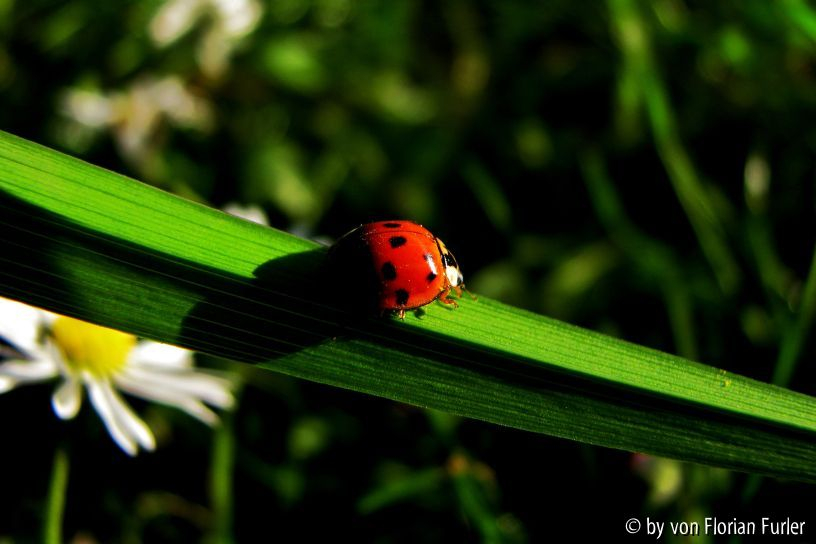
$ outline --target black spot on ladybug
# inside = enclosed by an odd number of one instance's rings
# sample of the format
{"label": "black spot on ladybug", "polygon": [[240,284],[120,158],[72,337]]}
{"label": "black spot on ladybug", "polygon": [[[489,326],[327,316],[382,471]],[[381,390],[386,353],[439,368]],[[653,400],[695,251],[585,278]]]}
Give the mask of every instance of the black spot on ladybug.
{"label": "black spot on ladybug", "polygon": [[398,289],[396,292],[396,301],[397,305],[403,306],[407,304],[409,296],[408,290],[403,289]]}
{"label": "black spot on ladybug", "polygon": [[427,280],[428,282],[432,282],[437,276],[438,275],[434,272],[430,272],[427,276]]}
{"label": "black spot on ladybug", "polygon": [[398,223],[386,223],[385,222],[384,227],[389,228],[400,228],[402,224]]}
{"label": "black spot on ladybug", "polygon": [[381,271],[382,275],[385,280],[394,280],[397,276],[396,270],[394,266],[391,262],[387,262],[382,265]]}
{"label": "black spot on ladybug", "polygon": [[406,244],[407,240],[405,237],[401,236],[394,236],[389,239],[389,242],[392,248],[396,248],[402,246]]}

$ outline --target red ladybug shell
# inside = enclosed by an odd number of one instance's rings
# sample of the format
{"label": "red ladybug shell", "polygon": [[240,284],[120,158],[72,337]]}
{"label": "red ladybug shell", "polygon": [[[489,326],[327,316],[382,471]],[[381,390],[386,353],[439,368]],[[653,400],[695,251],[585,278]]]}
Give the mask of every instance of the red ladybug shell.
{"label": "red ladybug shell", "polygon": [[340,288],[356,289],[360,297],[366,299],[382,313],[388,311],[397,311],[402,319],[406,310],[416,309],[437,300],[456,307],[457,303],[449,295],[451,289],[461,296],[462,277],[455,259],[442,242],[424,227],[411,221],[395,220],[370,223],[361,226],[342,237],[332,248],[333,259],[342,268],[346,278]]}

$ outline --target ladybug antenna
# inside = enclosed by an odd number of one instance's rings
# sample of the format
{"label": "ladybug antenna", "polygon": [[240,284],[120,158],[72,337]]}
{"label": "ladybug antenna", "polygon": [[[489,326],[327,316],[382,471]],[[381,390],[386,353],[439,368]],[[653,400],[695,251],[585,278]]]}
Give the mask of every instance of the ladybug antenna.
{"label": "ladybug antenna", "polygon": [[477,301],[478,297],[467,289],[463,283],[462,283],[457,286],[460,290],[465,292],[470,296],[472,300]]}

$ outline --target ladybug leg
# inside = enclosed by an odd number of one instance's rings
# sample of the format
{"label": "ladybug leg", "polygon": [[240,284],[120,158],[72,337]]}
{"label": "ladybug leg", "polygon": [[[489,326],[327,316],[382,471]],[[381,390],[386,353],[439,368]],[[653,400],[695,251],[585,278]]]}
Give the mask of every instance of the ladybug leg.
{"label": "ladybug leg", "polygon": [[453,306],[453,308],[458,308],[458,303],[453,298],[449,298],[450,296],[450,288],[449,288],[442,292],[438,299],[444,304]]}
{"label": "ladybug leg", "polygon": [[458,308],[458,304],[454,299],[450,298],[441,298],[443,299],[439,299],[445,304],[451,306],[455,309],[456,308]]}
{"label": "ladybug leg", "polygon": [[405,309],[402,309],[402,308],[398,310],[398,315],[399,319],[404,321],[405,315]]}

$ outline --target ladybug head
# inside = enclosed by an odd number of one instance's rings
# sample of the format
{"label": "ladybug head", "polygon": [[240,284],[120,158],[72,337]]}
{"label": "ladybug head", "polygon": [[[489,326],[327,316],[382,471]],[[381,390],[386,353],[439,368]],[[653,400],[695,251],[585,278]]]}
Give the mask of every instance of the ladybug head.
{"label": "ladybug head", "polygon": [[438,245],[442,259],[442,262],[445,268],[445,273],[451,286],[455,287],[463,285],[463,276],[456,260],[452,254],[441,240],[437,239]]}

